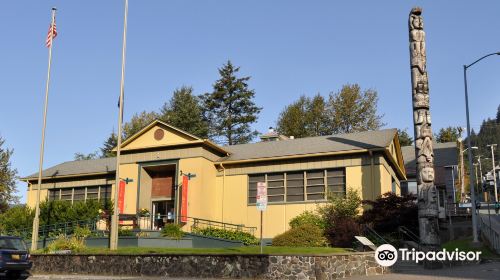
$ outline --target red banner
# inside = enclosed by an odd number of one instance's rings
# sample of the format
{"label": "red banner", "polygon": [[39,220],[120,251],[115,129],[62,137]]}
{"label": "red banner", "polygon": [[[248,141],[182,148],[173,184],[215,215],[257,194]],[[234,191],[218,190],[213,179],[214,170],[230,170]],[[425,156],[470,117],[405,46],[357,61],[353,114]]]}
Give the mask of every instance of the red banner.
{"label": "red banner", "polygon": [[182,189],[181,208],[181,222],[187,222],[188,208],[188,178],[187,176],[183,176],[182,185]]}
{"label": "red banner", "polygon": [[124,181],[120,181],[119,185],[118,200],[118,204],[119,212],[121,215],[124,211],[124,207],[125,189],[125,183]]}

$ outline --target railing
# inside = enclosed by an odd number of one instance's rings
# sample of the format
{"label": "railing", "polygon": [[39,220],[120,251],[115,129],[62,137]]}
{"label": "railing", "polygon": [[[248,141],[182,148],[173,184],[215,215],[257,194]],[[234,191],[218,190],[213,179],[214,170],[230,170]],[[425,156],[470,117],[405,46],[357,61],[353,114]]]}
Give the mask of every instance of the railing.
{"label": "railing", "polygon": [[[71,221],[62,223],[58,223],[47,225],[40,225],[38,235],[41,237],[55,237],[59,235],[72,235],[76,227],[88,228],[92,232],[98,232],[100,228],[107,226],[100,223],[106,223],[96,217],[96,219],[86,220]],[[31,239],[32,233],[32,227],[28,228],[24,228],[9,230],[4,230],[0,231],[1,235],[5,235],[18,236],[27,239]]]}
{"label": "railing", "polygon": [[500,253],[500,233],[493,228],[492,228],[490,224],[485,222],[483,218],[484,217],[480,217],[480,227],[482,235],[488,240],[491,249],[495,250],[499,255]]}
{"label": "railing", "polygon": [[421,247],[420,240],[419,236],[418,236],[410,230],[404,226],[400,226],[399,228],[398,226],[398,232],[401,240],[412,241],[417,244],[418,249],[417,247],[416,249],[420,250]]}
{"label": "railing", "polygon": [[[185,221],[180,224],[187,224],[192,231],[195,228],[216,228],[229,230],[246,232],[254,235],[256,231],[256,227],[248,227],[243,224],[235,224],[217,221],[186,216],[179,217],[179,219]],[[163,215],[158,215],[153,218],[149,216],[145,217],[139,217],[137,223],[140,229],[159,230],[165,226],[165,224],[174,223],[175,221],[173,216]]]}
{"label": "railing", "polygon": [[371,240],[374,244],[378,246],[384,244],[391,244],[387,241],[374,230],[370,227],[368,225],[364,225],[364,229],[363,232],[366,237]]}
{"label": "railing", "polygon": [[459,203],[447,203],[445,208],[446,214],[447,217],[452,216],[462,216],[466,217],[471,216],[471,212],[470,208],[460,207],[459,208]]}

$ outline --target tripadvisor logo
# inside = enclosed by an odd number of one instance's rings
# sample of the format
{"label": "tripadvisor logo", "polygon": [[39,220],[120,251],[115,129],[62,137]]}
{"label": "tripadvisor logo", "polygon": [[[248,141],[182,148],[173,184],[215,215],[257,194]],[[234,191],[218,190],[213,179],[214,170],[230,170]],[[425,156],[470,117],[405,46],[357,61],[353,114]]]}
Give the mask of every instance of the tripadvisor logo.
{"label": "tripadvisor logo", "polygon": [[378,264],[385,267],[391,266],[395,264],[398,258],[398,253],[395,247],[389,244],[383,244],[376,249],[375,254],[375,259]]}
{"label": "tripadvisor logo", "polygon": [[389,244],[383,244],[376,249],[375,254],[375,259],[378,264],[385,267],[392,266],[397,262],[398,258],[402,261],[411,261],[418,263],[425,260],[430,261],[479,261],[481,252],[479,251],[460,251],[457,249],[450,251],[443,249],[439,251],[430,251],[426,252],[413,249],[401,248],[398,250],[393,246]]}

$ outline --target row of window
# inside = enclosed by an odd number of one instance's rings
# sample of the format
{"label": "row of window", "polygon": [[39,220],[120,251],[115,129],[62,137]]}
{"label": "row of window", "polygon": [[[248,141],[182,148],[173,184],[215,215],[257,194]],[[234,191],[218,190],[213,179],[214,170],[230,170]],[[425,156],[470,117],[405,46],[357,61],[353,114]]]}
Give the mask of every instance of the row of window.
{"label": "row of window", "polygon": [[345,167],[340,169],[329,169],[286,172],[282,173],[258,174],[249,175],[248,200],[249,203],[256,203],[257,185],[258,182],[266,182],[267,186],[268,202],[295,202],[321,200],[327,199],[327,195],[346,195]]}
{"label": "row of window", "polygon": [[100,200],[107,200],[111,199],[111,185],[103,185],[101,186],[97,186],[79,187],[69,188],[49,189],[48,197],[49,201],[58,200],[65,200],[73,202],[78,201],[84,201],[92,199]]}

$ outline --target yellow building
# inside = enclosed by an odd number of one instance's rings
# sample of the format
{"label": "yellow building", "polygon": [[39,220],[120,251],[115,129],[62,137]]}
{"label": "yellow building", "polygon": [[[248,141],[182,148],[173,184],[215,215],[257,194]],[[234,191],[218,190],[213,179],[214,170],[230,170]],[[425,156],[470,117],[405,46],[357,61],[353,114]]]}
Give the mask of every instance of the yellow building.
{"label": "yellow building", "polygon": [[[264,137],[265,141],[256,143],[221,147],[207,140],[202,139],[157,120],[123,142],[121,152],[120,177],[129,181],[123,188],[119,197],[122,215],[136,216],[142,208],[152,212],[151,227],[160,227],[160,222],[181,221],[183,216],[255,227],[260,230],[260,214],[256,207],[256,194],[257,182],[266,182],[268,187],[268,205],[264,215],[264,237],[270,238],[287,230],[289,220],[306,210],[313,210],[324,202],[328,192],[343,194],[349,189],[357,189],[363,199],[373,199],[382,194],[391,191],[400,193],[400,181],[406,178],[402,155],[396,129],[296,139],[283,137]],[[41,199],[76,201],[90,199],[113,199],[115,183],[116,158],[66,162],[44,170],[42,176]],[[27,203],[31,208],[35,206],[38,173],[24,178],[28,183]],[[157,221],[158,214],[166,218]],[[187,181],[187,175],[191,175],[187,185],[183,180]],[[189,231],[189,220],[184,228]]]}

